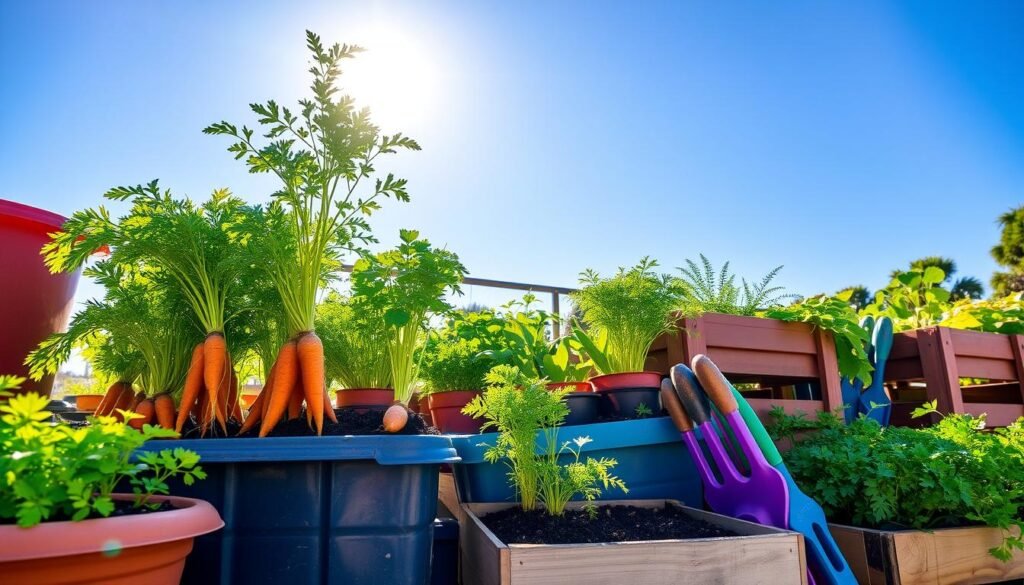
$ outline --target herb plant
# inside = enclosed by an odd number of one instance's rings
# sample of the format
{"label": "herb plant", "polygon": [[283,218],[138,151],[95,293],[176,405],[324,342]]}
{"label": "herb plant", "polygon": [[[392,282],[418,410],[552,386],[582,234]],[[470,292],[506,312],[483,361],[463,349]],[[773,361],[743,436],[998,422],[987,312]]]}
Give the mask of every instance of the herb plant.
{"label": "herb plant", "polygon": [[[785,461],[802,489],[821,504],[830,520],[865,527],[897,527],[928,529],[969,524],[983,524],[1004,530],[1004,541],[989,553],[1006,562],[1014,550],[1024,550],[1024,544],[1018,531],[1024,527],[1024,420],[1003,428],[986,430],[984,418],[967,415],[947,415],[933,426],[925,428],[883,427],[863,416],[848,426],[832,414],[821,414],[816,421],[790,416],[777,409],[771,413],[776,422],[768,428],[774,439],[788,438],[795,442]],[[915,411],[914,416],[937,414],[933,403]]]}
{"label": "herb plant", "polygon": [[534,379],[542,379],[552,382],[582,382],[586,380],[593,368],[592,363],[582,357],[580,343],[575,339],[563,337],[551,342],[548,338],[548,332],[552,328],[553,316],[545,311],[533,307],[537,298],[530,292],[519,301],[514,301],[504,306],[505,311],[501,318],[504,348],[497,350],[489,350],[498,362],[512,364]]}
{"label": "herb plant", "polygon": [[939,285],[945,280],[945,274],[939,267],[929,266],[922,270],[916,269],[897,273],[886,287],[876,293],[875,302],[864,309],[861,314],[877,316],[888,316],[892,318],[895,331],[911,330],[936,325],[941,321],[950,299],[950,293]]}
{"label": "herb plant", "polygon": [[687,266],[677,268],[680,273],[679,282],[682,289],[682,309],[685,314],[697,315],[709,312],[751,316],[760,310],[780,305],[784,301],[796,300],[797,295],[784,294],[782,286],[769,286],[783,267],[778,266],[767,273],[759,282],[751,284],[742,278],[740,286],[735,283],[736,275],[729,272],[729,262],[725,263],[717,273],[708,259],[700,253],[700,265],[689,259],[685,260]]}
{"label": "herb plant", "polygon": [[[91,425],[75,428],[62,424],[49,424],[50,413],[45,410],[49,399],[32,393],[12,397],[0,407],[0,520],[15,520],[20,527],[30,527],[46,520],[81,520],[91,517],[107,517],[116,509],[111,493],[120,482],[127,481],[134,495],[132,503],[135,508],[157,507],[151,500],[154,495],[168,495],[167,480],[178,476],[187,485],[206,477],[196,453],[181,448],[141,454],[134,463],[131,454],[148,440],[176,436],[173,431],[145,424],[139,432],[109,417],[97,417]],[[18,380],[0,377],[0,388],[11,388]]]}
{"label": "herb plant", "polygon": [[586,337],[596,354],[600,343],[593,340],[605,336],[603,352],[605,359],[595,360],[595,368],[603,374],[643,371],[649,348],[658,336],[674,329],[673,311],[678,308],[680,299],[678,286],[671,277],[654,272],[657,262],[646,257],[631,269],[622,268],[612,277],[604,278],[590,269],[581,274],[582,288],[571,295],[576,304],[582,312],[586,330],[580,329],[576,335]]}
{"label": "herb plant", "polygon": [[[589,437],[579,437],[570,442],[558,443],[558,427],[569,413],[564,401],[567,390],[547,391],[540,382],[527,380],[514,366],[500,366],[488,377],[494,384],[463,409],[466,414],[485,419],[483,429],[494,428],[498,433],[497,442],[486,451],[485,458],[490,463],[504,461],[509,467],[509,479],[516,489],[522,510],[530,511],[542,503],[549,514],[561,516],[568,502],[578,495],[589,501],[596,499],[604,489],[615,487],[626,490],[624,482],[608,472],[616,465],[616,460],[605,458],[580,460],[582,447],[591,441]],[[561,460],[567,455],[572,459],[566,463]]]}
{"label": "herb plant", "polygon": [[981,301],[962,300],[952,305],[944,315],[939,325],[961,329],[1007,334],[1024,334],[1024,293],[1014,293],[1004,297]]}
{"label": "herb plant", "polygon": [[391,372],[388,354],[388,335],[382,321],[374,318],[360,307],[357,300],[343,297],[335,291],[317,306],[316,327],[324,346],[327,379],[341,385],[342,389],[355,388],[391,388]]}
{"label": "herb plant", "polygon": [[[384,197],[408,201],[406,182],[391,175],[373,180],[379,156],[402,149],[419,150],[417,142],[400,134],[385,135],[371,122],[368,109],[357,110],[351,97],[338,92],[342,64],[362,50],[356,46],[335,44],[326,48],[317,34],[307,31],[307,46],[313,56],[311,98],[300,100],[297,114],[273,101],[250,106],[264,130],[264,145],[256,145],[253,129],[224,121],[208,126],[203,132],[230,137],[234,141],[228,149],[238,159],[244,159],[251,173],[274,173],[282,183],[266,210],[252,207],[237,234],[279,292],[285,315],[286,340],[274,362],[280,366],[263,391],[269,406],[260,426],[260,436],[267,435],[284,415],[293,389],[299,387],[318,434],[322,431],[323,418],[335,416],[327,398],[323,345],[314,331],[316,302],[326,280],[337,270],[343,254],[373,240],[366,217],[379,208]],[[392,378],[401,396],[408,397],[408,368]]]}
{"label": "herb plant", "polygon": [[420,375],[426,383],[425,392],[430,393],[464,390],[479,390],[484,388],[486,374],[497,364],[491,354],[480,350],[482,346],[480,339],[468,339],[459,337],[439,339],[432,334],[432,338],[426,342],[420,369]]}
{"label": "herb plant", "polygon": [[443,315],[452,309],[444,297],[449,293],[460,293],[460,284],[466,271],[455,254],[447,250],[434,248],[427,240],[419,238],[419,233],[412,230],[400,230],[401,242],[397,248],[374,255],[367,255],[355,263],[351,276],[352,293],[369,314],[382,321],[387,331],[391,376],[398,401],[406,402],[411,397],[418,374],[417,349],[431,315]]}

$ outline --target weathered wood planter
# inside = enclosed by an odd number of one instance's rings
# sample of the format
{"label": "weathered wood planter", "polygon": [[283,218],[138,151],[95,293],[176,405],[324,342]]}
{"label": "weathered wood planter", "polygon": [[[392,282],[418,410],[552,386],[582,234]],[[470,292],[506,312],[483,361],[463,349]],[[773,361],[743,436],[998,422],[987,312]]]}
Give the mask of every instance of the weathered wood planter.
{"label": "weathered wood planter", "polygon": [[[711,313],[699,317],[678,319],[678,332],[663,335],[656,340],[648,355],[647,369],[667,373],[671,366],[678,363],[689,363],[696,354],[707,354],[734,383],[757,383],[762,390],[744,393],[752,407],[762,418],[774,406],[782,406],[787,412],[801,411],[809,413],[838,408],[842,403],[838,364],[833,337],[830,333],[803,323],[790,323],[772,319]],[[792,388],[794,384],[815,386],[814,397],[795,397]]]}
{"label": "weathered wood planter", "polygon": [[[894,400],[892,424],[928,424],[928,420],[912,420],[908,414],[925,400],[937,400],[939,412],[948,413],[987,414],[991,426],[1005,426],[1024,414],[1024,336],[969,331],[938,327],[896,333],[885,373],[885,379]],[[978,385],[961,385],[962,379],[982,379],[990,382]],[[914,385],[921,381],[926,386]]]}
{"label": "weathered wood planter", "polygon": [[1002,540],[1002,533],[999,529],[984,527],[941,529],[930,532],[912,530],[902,531],[881,531],[834,524],[828,526],[861,585],[893,585],[971,583],[993,583],[1024,577],[1024,553],[1017,552],[1009,563],[1004,563],[988,554],[988,550],[999,545]]}
{"label": "weathered wood planter", "polygon": [[[478,516],[510,507],[515,504],[463,504],[462,543],[462,585],[530,585],[580,583],[591,585],[617,585],[628,584],[665,585],[683,583],[741,583],[746,585],[761,584],[805,583],[806,568],[803,535],[746,522],[683,506],[673,500],[669,503],[679,505],[689,515],[726,528],[741,535],[737,537],[591,544],[549,545],[503,544],[484,524]],[[665,505],[666,500],[637,500],[600,503],[652,507]],[[571,503],[570,507],[580,507],[584,503]]]}

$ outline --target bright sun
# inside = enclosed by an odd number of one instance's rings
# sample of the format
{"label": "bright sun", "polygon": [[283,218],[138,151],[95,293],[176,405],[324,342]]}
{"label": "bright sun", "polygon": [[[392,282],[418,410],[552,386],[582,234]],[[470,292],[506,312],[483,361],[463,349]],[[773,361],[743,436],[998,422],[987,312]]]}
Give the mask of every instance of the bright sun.
{"label": "bright sun", "polygon": [[342,84],[346,92],[355,97],[357,106],[371,108],[373,121],[388,133],[422,124],[431,111],[438,91],[438,69],[430,50],[399,30],[376,30],[356,42],[366,50],[347,64],[342,77]]}

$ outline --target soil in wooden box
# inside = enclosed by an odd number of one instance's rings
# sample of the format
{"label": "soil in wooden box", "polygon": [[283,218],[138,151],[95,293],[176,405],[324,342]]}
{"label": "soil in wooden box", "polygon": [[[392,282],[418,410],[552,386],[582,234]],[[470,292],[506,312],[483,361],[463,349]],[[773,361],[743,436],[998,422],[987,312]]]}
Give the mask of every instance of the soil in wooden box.
{"label": "soil in wooden box", "polygon": [[666,506],[658,508],[641,508],[633,506],[596,506],[589,509],[566,510],[563,516],[553,516],[542,510],[524,511],[519,508],[511,508],[488,514],[480,519],[502,542],[509,544],[573,544],[705,538],[737,536],[734,532],[690,516],[677,506]]}

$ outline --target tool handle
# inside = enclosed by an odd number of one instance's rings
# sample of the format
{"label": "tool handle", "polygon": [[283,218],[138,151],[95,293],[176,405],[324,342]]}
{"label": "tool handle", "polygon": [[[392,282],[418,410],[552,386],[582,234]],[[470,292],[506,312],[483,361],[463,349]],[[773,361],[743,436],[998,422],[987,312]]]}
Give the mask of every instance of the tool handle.
{"label": "tool handle", "polygon": [[704,392],[692,371],[685,364],[678,364],[671,369],[670,375],[675,392],[686,412],[694,425],[700,426],[709,420],[710,414],[705,402]]}
{"label": "tool handle", "polygon": [[698,354],[692,361],[692,369],[704,390],[722,415],[727,415],[737,410],[737,403],[731,392],[731,385],[718,368],[706,355]]}
{"label": "tool handle", "polygon": [[686,413],[674,389],[671,381],[665,378],[662,382],[660,393],[663,406],[669,414],[673,422],[679,431],[683,433],[689,432],[693,430],[693,425],[689,417]]}

